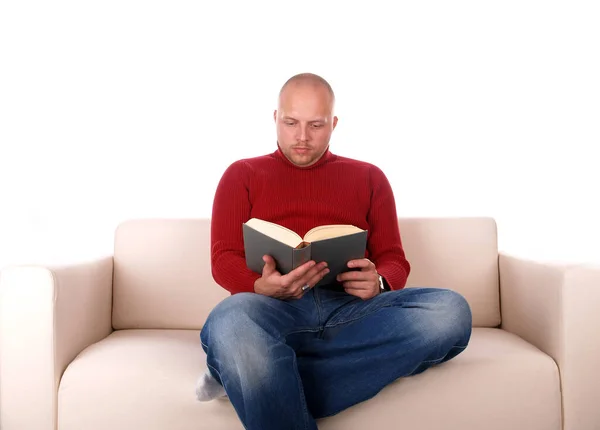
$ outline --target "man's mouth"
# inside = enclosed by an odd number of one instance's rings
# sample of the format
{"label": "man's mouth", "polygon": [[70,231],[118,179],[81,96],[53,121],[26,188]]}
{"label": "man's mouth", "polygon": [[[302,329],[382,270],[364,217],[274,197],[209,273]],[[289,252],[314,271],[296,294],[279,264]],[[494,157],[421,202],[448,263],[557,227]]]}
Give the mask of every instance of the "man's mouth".
{"label": "man's mouth", "polygon": [[294,147],[293,150],[299,153],[305,153],[309,151],[311,149],[307,147]]}

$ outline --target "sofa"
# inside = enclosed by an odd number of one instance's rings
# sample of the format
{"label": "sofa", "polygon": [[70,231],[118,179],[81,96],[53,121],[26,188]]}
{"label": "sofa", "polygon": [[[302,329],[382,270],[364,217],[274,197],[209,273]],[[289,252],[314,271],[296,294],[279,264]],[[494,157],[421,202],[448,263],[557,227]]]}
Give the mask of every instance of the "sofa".
{"label": "sofa", "polygon": [[[227,398],[201,403],[195,397],[195,381],[207,366],[198,333],[211,309],[229,294],[212,280],[210,265],[210,219],[133,219],[122,222],[115,231],[112,255],[60,265],[17,265],[4,268],[0,276],[0,427],[4,430],[232,430],[244,428]],[[600,430],[600,315],[600,268],[589,265],[563,264],[523,259],[498,251],[496,221],[485,217],[456,217],[452,218],[402,218],[398,220],[406,254],[412,268],[406,287],[423,286],[450,288],[464,295],[472,308],[474,329],[469,347],[458,357],[415,376],[398,379],[371,399],[318,422],[320,430],[396,429],[575,430]]]}

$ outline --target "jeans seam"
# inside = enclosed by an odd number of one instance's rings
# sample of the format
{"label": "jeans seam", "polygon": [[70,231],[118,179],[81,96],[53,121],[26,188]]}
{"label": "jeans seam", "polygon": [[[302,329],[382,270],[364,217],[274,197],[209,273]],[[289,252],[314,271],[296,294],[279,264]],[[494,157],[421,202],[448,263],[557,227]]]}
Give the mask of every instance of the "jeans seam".
{"label": "jeans seam", "polygon": [[318,332],[322,329],[320,328],[315,328],[311,329],[305,329],[293,330],[289,332],[284,334],[282,337],[284,340],[287,336],[299,333],[311,333]]}
{"label": "jeans seam", "polygon": [[[227,396],[227,391],[224,386],[223,379],[220,373],[215,367],[211,365],[207,362],[206,364],[208,368],[212,369],[217,374],[222,387],[225,391],[225,392]],[[240,421],[240,423],[243,425],[244,429],[247,429],[246,425]],[[230,399],[229,399],[230,401],[232,400]]]}
{"label": "jeans seam", "polygon": [[308,422],[311,418],[309,413],[305,394],[302,380],[299,374],[298,367],[297,359],[294,354],[294,366],[297,371],[294,372],[297,380],[300,397],[302,399],[301,402],[305,418],[304,426],[305,430],[309,430]]}
{"label": "jeans seam", "polygon": [[207,367],[213,370],[218,375],[220,382],[221,380],[221,385],[223,386],[222,382],[222,378],[219,371],[213,366],[211,365],[207,362]]}
{"label": "jeans seam", "polygon": [[425,360],[421,361],[421,364],[426,363],[426,364],[437,363],[444,359],[444,357],[441,357],[441,358],[433,360]]}
{"label": "jeans seam", "polygon": [[316,311],[317,309],[318,321],[319,325],[322,326],[322,316],[320,304],[320,298],[318,294],[318,291],[313,288],[312,290],[313,294],[313,298],[315,305]]}
{"label": "jeans seam", "polygon": [[325,324],[325,328],[330,328],[335,327],[339,325],[342,325],[357,321],[365,317],[372,315],[373,313],[378,311],[384,308],[388,308],[395,307],[394,305],[388,305],[386,304],[376,308],[370,312],[364,313],[361,315],[357,317],[350,319],[341,321],[334,324]]}
{"label": "jeans seam", "polygon": [[[424,360],[420,362],[422,363],[426,363],[428,364],[433,363],[437,363],[443,360],[446,356],[441,357],[441,358],[433,360]],[[455,348],[461,349],[465,349],[466,347],[467,346],[461,347],[463,346],[453,346],[451,349],[451,350]]]}

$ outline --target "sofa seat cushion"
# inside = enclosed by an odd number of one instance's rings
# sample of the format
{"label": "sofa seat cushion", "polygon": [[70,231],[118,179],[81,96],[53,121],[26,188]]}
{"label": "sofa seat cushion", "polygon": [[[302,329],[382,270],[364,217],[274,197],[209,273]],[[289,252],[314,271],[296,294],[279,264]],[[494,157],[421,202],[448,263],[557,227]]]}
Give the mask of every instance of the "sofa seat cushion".
{"label": "sofa seat cushion", "polygon": [[[520,338],[500,329],[475,328],[469,347],[456,358],[414,377],[400,379],[387,387],[375,397],[337,415],[319,421],[319,428],[323,430],[378,428],[438,429],[484,428],[488,430],[504,429],[557,430],[561,428],[561,410],[558,368],[552,359]],[[206,365],[197,330],[124,330],[114,332],[105,339],[87,348],[68,366],[61,380],[58,395],[58,430],[127,430],[136,428],[148,430],[227,430],[244,429],[227,398],[204,403],[198,402],[195,397],[195,382]]]}

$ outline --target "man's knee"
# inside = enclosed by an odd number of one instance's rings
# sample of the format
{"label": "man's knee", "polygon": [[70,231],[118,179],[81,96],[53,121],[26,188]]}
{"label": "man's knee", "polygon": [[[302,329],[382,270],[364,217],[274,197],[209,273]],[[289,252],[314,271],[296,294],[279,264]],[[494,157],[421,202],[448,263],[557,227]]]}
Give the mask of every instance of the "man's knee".
{"label": "man's knee", "polygon": [[405,294],[399,293],[398,299],[402,308],[413,308],[417,312],[409,312],[410,316],[406,321],[419,335],[423,339],[432,344],[452,342],[459,346],[466,346],[470,338],[472,328],[472,316],[470,306],[463,296],[452,290],[440,288],[414,288],[403,290]]}
{"label": "man's knee", "polygon": [[203,348],[209,357],[213,359],[214,366],[218,366],[220,372],[234,373],[239,372],[253,376],[246,376],[257,383],[268,374],[269,361],[267,355],[269,348],[270,342],[257,318],[264,310],[264,296],[250,293],[239,293],[225,299],[217,305],[209,315],[200,335]]}
{"label": "man's knee", "polygon": [[452,290],[446,289],[439,289],[433,293],[435,297],[431,302],[430,307],[431,312],[425,313],[428,315],[421,322],[424,326],[424,330],[438,339],[450,339],[454,340],[454,345],[459,347],[466,346],[470,338],[472,329],[472,316],[471,309],[466,299],[460,294]]}
{"label": "man's knee", "polygon": [[261,295],[252,293],[237,293],[224,299],[215,306],[209,314],[208,319],[222,318],[223,317],[230,318],[236,314],[243,314],[252,315],[257,307],[261,306],[261,304],[266,297]]}
{"label": "man's knee", "polygon": [[[251,293],[238,293],[223,300],[214,307],[208,316],[201,333],[201,341],[205,347],[210,343],[218,340],[222,343],[238,338],[251,336],[253,326],[252,322],[261,314],[261,310],[264,300],[264,296]],[[244,333],[249,330],[250,333]]]}

